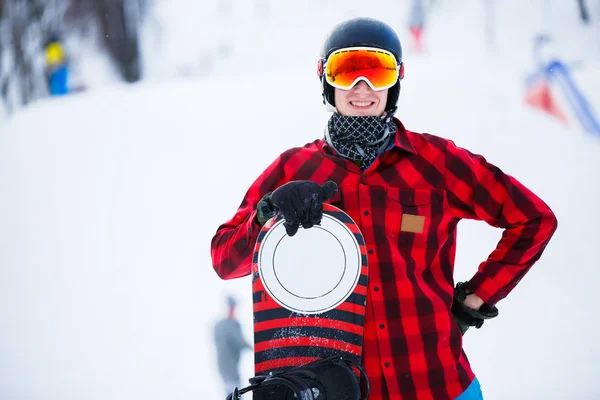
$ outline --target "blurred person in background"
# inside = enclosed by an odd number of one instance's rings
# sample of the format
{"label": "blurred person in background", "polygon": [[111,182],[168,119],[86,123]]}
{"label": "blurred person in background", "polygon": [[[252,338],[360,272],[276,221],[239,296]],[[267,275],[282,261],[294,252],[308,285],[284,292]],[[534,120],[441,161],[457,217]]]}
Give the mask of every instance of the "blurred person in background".
{"label": "blurred person in background", "polygon": [[409,31],[411,35],[414,48],[417,53],[422,53],[424,49],[423,40],[423,36],[426,20],[426,11],[425,0],[412,0],[410,12],[409,23]]}
{"label": "blurred person in background", "polygon": [[590,22],[590,15],[588,10],[587,5],[585,0],[577,0],[580,18],[584,24],[589,24]]}
{"label": "blurred person in background", "polygon": [[68,93],[68,77],[69,73],[68,62],[66,51],[58,36],[54,35],[46,42],[45,49],[46,75],[50,96],[64,95]]}
{"label": "blurred person in background", "polygon": [[[362,363],[371,384],[371,400],[398,399],[480,400],[483,394],[463,348],[463,335],[472,327],[480,328],[485,320],[497,317],[496,303],[508,295],[541,256],[557,227],[557,221],[552,211],[540,198],[512,176],[506,174],[481,156],[459,147],[449,139],[408,130],[395,115],[404,73],[401,42],[393,29],[383,22],[367,18],[356,18],[340,24],[325,39],[318,65],[324,105],[333,113],[325,128],[324,137],[306,145],[283,152],[252,184],[234,216],[218,228],[211,244],[213,267],[222,279],[238,278],[251,273],[254,248],[262,226],[278,213],[283,216],[287,234],[294,237],[300,226],[307,230],[321,222],[323,202],[327,201],[348,213],[361,229],[368,252],[369,273],[363,336]],[[484,260],[469,281],[455,284],[453,276],[458,222],[462,219],[481,220],[504,231],[496,249]]]}
{"label": "blurred person in background", "polygon": [[226,296],[227,312],[227,316],[216,323],[214,330],[214,338],[216,347],[217,361],[218,369],[224,385],[226,396],[230,394],[235,388],[240,386],[240,381],[239,364],[242,351],[253,348],[244,338],[242,332],[240,323],[235,316],[236,300],[231,296]]}

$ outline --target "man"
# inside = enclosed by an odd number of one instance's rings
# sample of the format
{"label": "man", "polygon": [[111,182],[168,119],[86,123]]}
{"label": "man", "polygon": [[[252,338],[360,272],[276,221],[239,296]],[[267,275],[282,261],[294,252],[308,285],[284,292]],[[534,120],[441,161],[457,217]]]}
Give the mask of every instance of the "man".
{"label": "man", "polygon": [[[458,147],[451,141],[440,137],[408,131],[394,115],[404,73],[400,40],[392,28],[377,20],[357,18],[336,26],[325,41],[319,62],[319,75],[322,83],[324,103],[333,114],[326,127],[324,138],[284,152],[262,173],[250,188],[233,218],[219,227],[212,241],[213,267],[222,279],[232,279],[250,274],[253,248],[262,225],[277,212],[283,215],[287,232],[291,237],[300,228],[309,229],[321,221],[323,201],[327,201],[344,210],[360,227],[368,249],[369,279],[365,319],[362,363],[371,382],[371,399],[482,399],[481,390],[462,348],[462,334],[471,326],[481,327],[483,320],[497,315],[496,303],[507,295],[540,257],[557,226],[556,218],[547,205],[523,185],[480,156]],[[482,220],[505,231],[497,247],[467,283],[455,285],[453,277],[457,222],[464,218]]]}
{"label": "man", "polygon": [[409,24],[409,31],[411,34],[413,40],[414,48],[417,53],[423,53],[423,37],[427,13],[425,5],[423,0],[413,0],[411,6]]}
{"label": "man", "polygon": [[227,300],[228,311],[227,317],[217,322],[214,328],[214,336],[216,347],[218,369],[224,384],[226,395],[231,394],[235,387],[240,387],[239,365],[241,352],[246,349],[252,349],[251,345],[247,343],[243,336],[240,325],[235,316],[236,300],[232,297],[228,295]]}

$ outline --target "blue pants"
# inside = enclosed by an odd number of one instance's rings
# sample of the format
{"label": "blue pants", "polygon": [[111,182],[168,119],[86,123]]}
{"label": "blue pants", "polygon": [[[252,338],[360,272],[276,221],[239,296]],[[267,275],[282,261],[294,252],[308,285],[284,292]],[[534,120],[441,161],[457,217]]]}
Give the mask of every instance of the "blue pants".
{"label": "blue pants", "polygon": [[66,65],[57,69],[50,75],[49,80],[49,90],[51,95],[64,95],[68,93],[67,78],[68,80],[68,69]]}
{"label": "blue pants", "polygon": [[467,389],[458,397],[454,400],[483,400],[483,397],[481,389],[479,382],[477,378],[475,378]]}

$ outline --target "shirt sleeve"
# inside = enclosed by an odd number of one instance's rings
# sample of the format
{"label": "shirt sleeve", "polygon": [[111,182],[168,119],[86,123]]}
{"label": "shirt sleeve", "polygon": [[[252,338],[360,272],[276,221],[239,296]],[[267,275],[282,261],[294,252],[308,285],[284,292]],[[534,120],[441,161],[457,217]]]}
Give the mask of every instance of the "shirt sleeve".
{"label": "shirt sleeve", "polygon": [[225,279],[239,278],[250,274],[251,270],[253,250],[261,227],[256,218],[256,205],[264,195],[277,187],[283,176],[283,164],[282,156],[279,156],[256,180],[247,192],[235,215],[228,221],[219,227],[211,242],[211,254],[213,267],[220,278]]}
{"label": "shirt sleeve", "polygon": [[493,226],[503,228],[504,232],[496,248],[485,261],[480,264],[477,272],[469,282],[468,287],[490,306],[508,295],[521,279],[541,256],[557,227],[557,220],[553,212],[541,199],[513,177],[504,173],[497,167],[489,163],[481,155],[473,154],[449,141],[446,154],[446,177],[448,198],[451,207],[458,217],[463,218],[482,220]]}

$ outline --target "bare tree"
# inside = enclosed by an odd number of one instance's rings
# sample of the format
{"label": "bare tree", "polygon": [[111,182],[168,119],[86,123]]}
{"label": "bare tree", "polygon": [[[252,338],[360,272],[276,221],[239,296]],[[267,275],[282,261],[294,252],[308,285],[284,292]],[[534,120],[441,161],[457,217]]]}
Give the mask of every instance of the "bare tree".
{"label": "bare tree", "polygon": [[99,34],[101,41],[110,57],[117,65],[123,79],[130,83],[141,79],[141,71],[139,33],[143,18],[147,12],[150,0],[0,0],[0,97],[3,108],[10,111],[15,104],[26,105],[38,98],[47,95],[48,91],[44,69],[43,48],[50,37],[75,31]]}
{"label": "bare tree", "polygon": [[122,77],[128,82],[134,82],[140,79],[141,75],[139,36],[139,30],[144,10],[144,3],[140,0],[103,0],[95,2],[97,8],[96,13],[104,42],[107,49],[116,63],[118,64]]}
{"label": "bare tree", "polygon": [[6,16],[7,10],[7,6],[5,0],[0,0],[0,97],[2,104],[2,108],[6,110],[8,113],[12,113],[12,104],[9,97],[9,89],[10,77],[9,70],[12,62],[9,42],[8,38],[9,34],[9,27]]}
{"label": "bare tree", "polygon": [[40,55],[38,50],[41,46],[42,20],[44,13],[44,0],[17,1],[10,0],[5,2],[3,16],[3,30],[8,38],[8,42],[4,51],[9,54],[11,64],[5,66],[9,81],[3,91],[7,96],[11,91],[10,85],[16,85],[16,90],[12,91],[17,93],[17,102],[23,105],[29,104],[32,100],[45,94],[43,67],[40,62]]}
{"label": "bare tree", "polygon": [[101,41],[112,59],[117,65],[123,79],[129,82],[135,82],[141,78],[141,73],[139,35],[140,28],[150,4],[150,0],[72,0],[67,15],[67,20],[71,26],[81,32],[88,30],[91,25],[97,27]]}
{"label": "bare tree", "polygon": [[588,10],[587,5],[585,0],[577,0],[578,5],[581,19],[586,24],[590,22],[590,15]]}

